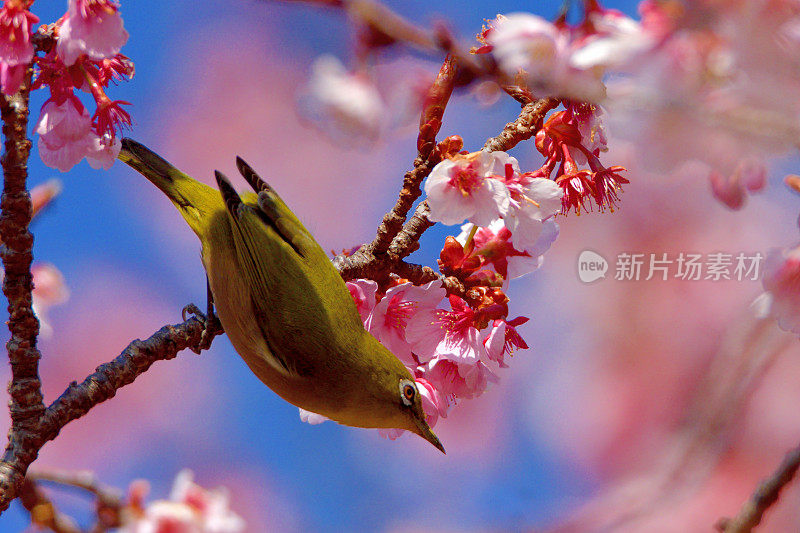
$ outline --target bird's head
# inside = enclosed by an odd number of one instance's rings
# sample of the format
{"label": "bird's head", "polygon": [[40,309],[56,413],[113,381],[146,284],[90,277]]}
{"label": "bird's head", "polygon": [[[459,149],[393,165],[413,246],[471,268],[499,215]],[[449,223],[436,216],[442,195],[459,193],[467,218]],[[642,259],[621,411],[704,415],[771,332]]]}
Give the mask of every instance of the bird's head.
{"label": "bird's head", "polygon": [[415,433],[429,442],[443,453],[446,453],[444,448],[437,436],[434,434],[427,421],[422,405],[422,400],[418,384],[414,381],[408,377],[401,377],[397,381],[398,398],[399,402],[397,405],[403,421],[403,425],[398,427]]}
{"label": "bird's head", "polygon": [[352,419],[344,419],[345,412],[330,417],[344,424],[363,427],[403,429],[417,434],[445,453],[444,447],[429,426],[423,407],[419,385],[404,364],[384,346],[368,333],[364,332],[364,343],[360,346],[360,361],[368,366],[358,375],[369,374],[371,379],[361,380],[361,384],[355,391],[351,388],[348,393],[358,398],[354,403],[359,407],[352,412]]}

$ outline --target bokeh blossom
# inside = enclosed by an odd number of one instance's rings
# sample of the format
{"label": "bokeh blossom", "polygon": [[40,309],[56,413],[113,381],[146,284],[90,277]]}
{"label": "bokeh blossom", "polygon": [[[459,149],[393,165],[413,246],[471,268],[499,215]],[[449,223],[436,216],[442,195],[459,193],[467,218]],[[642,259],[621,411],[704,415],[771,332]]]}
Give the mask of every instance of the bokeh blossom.
{"label": "bokeh blossom", "polygon": [[301,112],[334,140],[342,140],[356,138],[364,141],[371,142],[380,135],[386,119],[386,106],[376,86],[363,74],[349,72],[337,58],[326,54],[316,59],[311,68],[311,75],[307,85],[301,92],[299,100]]}
{"label": "bokeh blossom", "polygon": [[767,256],[764,267],[763,286],[765,291],[754,303],[754,310],[759,317],[765,317],[770,316],[776,320],[780,328],[800,335],[800,247],[789,249],[772,249]]}
{"label": "bokeh blossom", "polygon": [[229,497],[226,489],[220,488],[211,490],[205,489],[193,482],[193,476],[190,470],[182,470],[176,477],[168,500],[158,500],[144,505],[144,499],[147,489],[145,484],[138,482],[132,484],[130,497],[131,503],[126,519],[119,531],[125,533],[239,533],[245,530],[246,523],[229,507]]}
{"label": "bokeh blossom", "polygon": [[569,31],[535,15],[523,13],[516,13],[497,17],[482,34],[485,45],[480,51],[491,53],[501,69],[509,79],[521,79],[536,95],[566,97],[584,101],[599,101],[604,95],[604,87],[598,75],[589,68],[576,68],[572,65],[571,56],[573,52]]}

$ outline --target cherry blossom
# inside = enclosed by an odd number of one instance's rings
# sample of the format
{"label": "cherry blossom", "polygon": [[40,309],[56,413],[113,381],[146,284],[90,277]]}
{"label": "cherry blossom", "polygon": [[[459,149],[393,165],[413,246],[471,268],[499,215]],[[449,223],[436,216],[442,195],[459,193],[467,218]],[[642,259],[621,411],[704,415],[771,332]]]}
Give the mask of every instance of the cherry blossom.
{"label": "cherry blossom", "polygon": [[452,311],[439,309],[420,311],[409,322],[406,329],[406,340],[411,343],[412,349],[422,363],[426,363],[435,358],[442,358],[451,360],[457,363],[475,363],[484,356],[485,349],[480,339],[479,333],[475,326],[475,312],[459,297],[452,295],[448,297]]}
{"label": "cherry blossom", "polygon": [[163,533],[167,532],[192,533],[238,533],[245,530],[245,522],[229,508],[229,497],[227,491],[221,488],[209,490],[203,488],[192,481],[192,473],[188,470],[182,470],[175,478],[169,500],[159,500],[144,506],[141,483],[132,484],[131,493],[131,507],[133,519],[123,524],[119,531],[123,533]]}
{"label": "cherry blossom", "polygon": [[597,101],[604,96],[604,87],[597,74],[590,70],[575,68],[571,65],[571,46],[569,32],[535,15],[524,13],[517,13],[497,17],[483,35],[487,48],[492,54],[500,68],[509,79],[522,78],[527,86],[537,95],[567,97],[585,101]]}
{"label": "cherry blossom", "polygon": [[537,243],[545,228],[544,224],[546,220],[562,210],[563,190],[552,180],[523,174],[509,185],[511,196],[511,207],[504,217],[506,225],[513,235],[517,247],[523,250],[536,247]]}
{"label": "cherry blossom", "polygon": [[311,68],[311,76],[299,99],[301,110],[312,122],[334,140],[348,140],[356,138],[366,141],[372,141],[379,136],[385,119],[385,105],[378,90],[370,80],[363,74],[349,72],[336,57],[325,55],[316,59]]}
{"label": "cherry blossom", "polygon": [[298,408],[301,421],[307,423],[311,425],[317,425],[326,421],[330,420],[330,419],[320,414],[311,412],[301,408]]}
{"label": "cherry blossom", "polygon": [[24,73],[29,63],[34,59],[34,49],[31,40],[31,28],[40,19],[28,11],[24,2],[8,0],[0,9],[0,83],[2,87],[2,92],[9,95],[16,93],[23,79]]}
{"label": "cherry blossom", "polygon": [[67,66],[73,65],[81,55],[85,55],[89,58],[95,60],[101,60],[114,57],[127,41],[129,35],[124,28],[118,4],[110,0],[70,0],[68,10],[64,20],[60,27],[57,45],[57,52]]}
{"label": "cherry blossom", "polygon": [[572,66],[581,70],[600,68],[623,68],[654,46],[656,41],[653,35],[645,31],[640,23],[615,10],[604,9],[597,6],[588,13],[586,24],[591,30],[588,34],[574,43],[570,59]]}
{"label": "cherry blossom", "polygon": [[406,339],[406,328],[410,320],[418,313],[428,313],[434,310],[445,296],[445,291],[441,286],[441,282],[435,281],[422,286],[415,286],[409,282],[403,283],[390,288],[383,297],[375,306],[366,324],[368,331],[375,337],[408,367],[413,368],[417,364],[411,353],[411,346]]}
{"label": "cherry blossom", "polygon": [[646,53],[646,60],[628,64],[621,75],[609,80],[607,106],[617,134],[627,139],[647,166],[664,174],[698,168],[697,164],[687,165],[687,161],[701,163],[709,175],[713,194],[727,206],[736,209],[743,204],[748,182],[736,174],[749,174],[758,183],[762,172],[752,164],[767,156],[783,154],[794,148],[800,132],[800,104],[794,96],[800,88],[797,72],[797,55],[787,31],[792,20],[800,14],[800,4],[793,2],[687,2],[681,11],[671,10],[662,2],[643,2],[642,7],[642,28],[659,43]]}
{"label": "cherry blossom", "polygon": [[46,165],[64,172],[68,171],[87,155],[96,135],[91,129],[91,119],[87,111],[77,98],[71,97],[59,104],[52,99],[48,100],[43,106],[39,120],[33,131],[39,134],[38,145],[40,157]]}
{"label": "cherry blossom", "polygon": [[765,291],[754,303],[756,314],[762,317],[770,316],[776,319],[780,328],[800,335],[800,246],[792,249],[773,249],[768,253],[764,266],[764,275],[762,281]]}
{"label": "cherry blossom", "polygon": [[446,418],[448,409],[448,405],[446,400],[434,386],[427,380],[418,376],[415,380],[419,392],[421,396],[422,404],[423,409],[426,415],[427,421],[431,428],[435,426],[439,418]]}
{"label": "cherry blossom", "polygon": [[47,310],[51,307],[65,302],[69,297],[69,291],[62,273],[54,265],[47,263],[35,263],[31,269],[34,287],[32,294],[32,307],[40,323],[40,335],[47,338],[52,335],[53,329],[47,318]]}
{"label": "cherry blossom", "polygon": [[517,348],[527,349],[528,346],[515,329],[529,320],[525,317],[519,317],[513,320],[507,321],[500,319],[494,320],[491,328],[484,341],[489,359],[497,362],[502,369],[508,366],[505,362],[505,355],[511,355]]}
{"label": "cherry blossom", "polygon": [[767,172],[763,162],[756,160],[745,159],[740,161],[733,173],[727,178],[717,171],[712,169],[709,176],[713,196],[732,210],[740,209],[744,205],[747,192],[757,192],[764,188],[766,184]]}
{"label": "cherry blossom", "polygon": [[493,220],[506,214],[510,204],[509,192],[504,180],[507,170],[514,174],[520,172],[517,160],[504,152],[495,152],[479,151],[467,155],[458,154],[437,164],[428,177],[424,186],[430,210],[429,219],[449,225],[460,223],[466,219],[480,226],[488,226]]}
{"label": "cherry blossom", "polygon": [[86,154],[87,161],[92,168],[98,169],[109,170],[113,165],[121,149],[121,140],[117,137],[115,137],[108,133],[106,133],[101,136],[95,134],[91,137],[91,141]]}
{"label": "cherry blossom", "polygon": [[356,305],[358,311],[363,323],[367,323],[374,307],[376,303],[376,295],[378,288],[377,283],[371,280],[362,279],[358,279],[353,281],[348,281],[346,285]]}
{"label": "cherry blossom", "polygon": [[[520,251],[515,247],[512,234],[506,227],[503,219],[494,220],[487,228],[477,228],[472,239],[474,245],[474,253],[481,257],[501,275],[508,280],[517,278],[537,270],[543,263],[543,255],[549,248],[558,236],[559,227],[552,218],[544,222],[543,230],[536,242],[530,249]],[[455,239],[464,246],[469,235],[473,231],[474,225],[468,223],[461,227],[461,232]]]}

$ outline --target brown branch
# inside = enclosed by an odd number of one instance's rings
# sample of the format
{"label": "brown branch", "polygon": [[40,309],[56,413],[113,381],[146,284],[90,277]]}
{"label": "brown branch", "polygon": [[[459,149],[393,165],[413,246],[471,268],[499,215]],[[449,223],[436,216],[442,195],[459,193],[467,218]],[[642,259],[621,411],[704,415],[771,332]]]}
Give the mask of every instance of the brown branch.
{"label": "brown branch", "polygon": [[781,491],[795,476],[800,466],[800,446],[788,453],[781,464],[775,472],[759,486],[750,498],[743,506],[735,518],[724,518],[719,521],[716,526],[718,530],[724,533],[747,533],[760,524],[764,514],[773,504],[777,502]]}
{"label": "brown branch", "polygon": [[[194,317],[178,325],[165,326],[146,340],[135,340],[114,360],[100,366],[80,384],[72,382],[63,394],[48,407],[42,419],[42,434],[45,441],[52,440],[67,423],[83,416],[94,406],[113,397],[118,389],[131,383],[156,361],[174,359],[180,351],[189,348],[196,348],[202,341],[204,330],[204,321]],[[222,333],[222,326],[215,320],[206,334],[212,338]]]}
{"label": "brown branch", "polygon": [[420,184],[442,157],[436,149],[436,137],[442,125],[442,118],[452,92],[457,69],[457,65],[452,57],[447,57],[443,63],[437,76],[428,92],[421,116],[417,143],[418,153],[412,169],[405,174],[402,187],[397,202],[390,212],[385,215],[378,229],[375,239],[363,249],[364,254],[379,256],[385,253],[405,222],[408,211],[421,194]]}
{"label": "brown branch", "polygon": [[537,100],[524,105],[517,119],[507,124],[499,135],[486,141],[483,149],[490,151],[508,151],[522,141],[530,138],[536,134],[541,127],[544,118],[549,111],[555,108],[560,104],[560,100],[551,97]]}
{"label": "brown branch", "polygon": [[25,454],[4,458],[0,466],[0,509],[5,510],[17,494],[16,488],[21,482],[30,463],[23,461],[30,456],[34,458],[45,443],[55,438],[63,427],[70,422],[85,415],[92,407],[113,397],[118,389],[131,383],[156,361],[174,359],[180,351],[187,348],[198,350],[207,346],[211,339],[222,333],[222,328],[215,316],[207,327],[205,321],[195,316],[180,324],[164,327],[145,340],[135,340],[114,360],[100,366],[80,384],[72,382],[64,393],[47,408],[34,428],[30,432],[30,437],[24,444]]}
{"label": "brown branch", "polygon": [[[31,272],[33,237],[28,229],[32,216],[32,204],[27,188],[27,165],[31,144],[27,136],[29,90],[32,76],[32,67],[28,67],[19,92],[12,96],[0,95],[0,115],[3,121],[4,151],[2,158],[4,181],[2,197],[0,201],[0,240],[4,243],[0,251],[4,270],[3,291],[8,301],[10,340],[6,343],[12,376],[9,386],[11,423],[9,438],[0,467],[0,492],[4,495],[15,495],[21,487],[27,467],[37,457],[41,442],[37,432],[39,421],[45,409],[38,372],[38,362],[41,356],[36,346],[39,323],[32,310],[32,277]],[[5,509],[11,498],[0,498],[0,510]]]}
{"label": "brown branch", "polygon": [[389,251],[394,256],[401,258],[405,258],[419,248],[419,240],[421,236],[426,230],[435,224],[427,218],[430,211],[427,201],[424,201],[417,206],[414,214],[403,227],[393,241]]}
{"label": "brown branch", "polygon": [[[393,210],[385,216],[375,240],[350,256],[336,256],[333,261],[345,281],[360,278],[372,279],[380,283],[389,279],[391,273],[395,273],[418,284],[440,279],[450,293],[464,297],[464,284],[449,282],[445,276],[434,273],[432,269],[403,262],[405,258],[419,248],[419,238],[433,223],[428,218],[429,208],[426,200],[418,205],[413,216],[407,220],[399,231],[394,230],[398,222],[404,220],[408,209],[404,201],[412,187],[415,200],[420,194],[420,183],[430,172],[433,165],[424,163],[418,166],[419,158],[415,161],[415,168],[405,175],[403,190]],[[545,98],[524,104],[517,119],[507,124],[499,135],[488,140],[483,149],[506,151],[534,135],[541,126],[545,115],[561,103],[556,98]],[[388,237],[393,231],[395,234],[385,253],[379,254],[374,250],[382,250]],[[429,157],[437,155],[440,150],[433,148]],[[391,215],[404,208],[402,217]],[[525,99],[524,95],[520,92],[520,98]]]}
{"label": "brown branch", "polygon": [[80,529],[74,521],[69,517],[61,513],[57,510],[52,502],[36,483],[34,479],[26,478],[23,483],[19,495],[20,501],[24,507],[30,514],[32,523],[37,526],[47,528],[56,533],[80,533]]}
{"label": "brown branch", "polygon": [[122,492],[116,488],[107,486],[99,482],[91,471],[83,471],[48,470],[44,471],[29,472],[25,481],[43,481],[80,489],[94,495],[96,499],[96,507],[97,521],[91,529],[92,533],[98,533],[106,531],[110,528],[119,528],[122,524],[122,516],[125,503]]}

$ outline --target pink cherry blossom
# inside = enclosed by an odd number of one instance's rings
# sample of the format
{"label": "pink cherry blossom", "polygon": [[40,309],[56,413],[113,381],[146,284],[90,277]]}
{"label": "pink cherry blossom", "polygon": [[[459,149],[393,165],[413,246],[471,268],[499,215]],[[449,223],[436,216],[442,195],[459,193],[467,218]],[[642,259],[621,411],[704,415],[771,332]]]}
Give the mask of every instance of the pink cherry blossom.
{"label": "pink cherry blossom", "polygon": [[348,71],[336,57],[325,55],[316,59],[311,68],[311,75],[307,86],[301,93],[299,101],[302,112],[325,133],[334,140],[349,141],[354,138],[373,142],[380,134],[386,120],[385,113],[386,106],[377,88],[366,76]]}
{"label": "pink cherry blossom", "polygon": [[527,349],[528,346],[516,330],[516,327],[528,321],[527,317],[519,317],[513,320],[507,321],[500,319],[494,320],[490,330],[484,341],[489,359],[497,362],[502,369],[508,366],[505,362],[505,355],[511,355],[517,348]]}
{"label": "pink cherry blossom", "polygon": [[448,405],[452,405],[459,398],[468,398],[472,396],[473,391],[468,388],[465,380],[459,372],[459,365],[452,361],[440,358],[435,358],[422,367],[422,374],[425,380],[435,388]]}
{"label": "pink cherry blossom", "polygon": [[669,175],[668,171],[698,168],[697,161],[710,173],[712,190],[717,198],[733,209],[744,202],[744,192],[736,175],[756,160],[794,150],[800,131],[800,104],[794,96],[800,88],[797,72],[797,51],[787,33],[787,24],[800,15],[800,5],[796,2],[746,2],[686,2],[680,14],[664,8],[661,2],[643,2],[643,28],[658,41],[658,45],[647,52],[644,59],[627,66],[623,75],[609,80],[607,105],[616,133],[629,139],[642,160],[650,167]]}
{"label": "pink cherry blossom", "polygon": [[204,531],[198,523],[196,516],[192,509],[181,503],[162,500],[151,503],[146,508],[143,516],[137,518],[133,521],[125,524],[118,530],[122,533],[200,533]]}
{"label": "pink cherry blossom", "polygon": [[0,88],[4,94],[11,95],[16,93],[21,85],[22,84],[27,66],[25,65],[18,65],[12,66],[4,62],[0,62]]}
{"label": "pink cherry blossom", "polygon": [[34,56],[34,49],[31,40],[31,27],[39,21],[38,17],[29,12],[25,7],[23,2],[15,1],[6,1],[0,10],[0,88],[4,94],[16,94],[23,80],[25,72]]}
{"label": "pink cherry blossom", "polygon": [[480,226],[488,226],[494,219],[505,215],[509,207],[509,192],[503,180],[507,172],[519,174],[519,167],[516,159],[503,152],[478,151],[467,155],[459,154],[436,165],[428,177],[424,187],[430,209],[429,220],[449,225],[460,223],[466,219]]}
{"label": "pink cherry blossom", "polygon": [[593,31],[574,43],[570,57],[572,66],[581,70],[600,68],[620,68],[639,57],[645,52],[654,46],[655,40],[653,36],[644,30],[639,23],[618,11],[599,8],[589,13],[587,19]]}
{"label": "pink cherry blossom", "polygon": [[542,18],[528,13],[517,13],[499,17],[491,22],[489,30],[485,34],[485,40],[500,68],[507,77],[512,80],[522,77],[529,88],[537,95],[567,97],[584,101],[599,101],[603,96],[605,91],[599,76],[590,70],[575,68],[570,64],[571,51],[569,33]]}
{"label": "pink cherry blossom", "polygon": [[511,193],[511,206],[504,218],[506,225],[513,235],[516,246],[521,249],[535,248],[540,237],[544,231],[544,222],[562,209],[562,201],[563,191],[555,182],[549,179],[522,175],[513,183],[508,186]]}
{"label": "pink cherry blossom", "polygon": [[381,300],[376,304],[368,321],[367,329],[374,336],[409,368],[414,368],[417,364],[413,357],[410,344],[406,339],[406,328],[412,317],[418,313],[428,313],[434,310],[444,298],[446,293],[439,281],[434,281],[422,286],[415,286],[409,282],[400,284],[389,289]]}
{"label": "pink cherry blossom", "polygon": [[384,438],[388,438],[390,440],[395,440],[404,434],[406,431],[402,429],[394,428],[379,428],[378,431],[379,435]]}
{"label": "pink cherry blossom", "polygon": [[193,482],[191,470],[183,470],[176,476],[169,500],[158,500],[147,505],[142,509],[146,489],[139,481],[131,485],[131,515],[119,530],[123,533],[238,533],[245,530],[245,522],[229,508],[229,497],[227,491],[221,488],[210,490],[205,489]]}
{"label": "pink cherry blossom", "polygon": [[436,358],[448,359],[458,363],[468,364],[475,363],[485,356],[485,347],[481,341],[479,333],[474,324],[475,312],[459,297],[451,295],[449,299],[453,311],[448,311],[441,309],[427,310],[417,313],[409,322],[406,329],[406,338],[421,363],[426,363]]}
{"label": "pink cherry blossom", "polygon": [[358,311],[363,323],[367,324],[372,311],[376,304],[376,295],[378,288],[377,283],[371,280],[363,279],[359,279],[352,281],[348,281],[346,285],[356,305]]}
{"label": "pink cherry blossom", "polygon": [[763,161],[746,159],[740,161],[733,173],[727,178],[717,171],[712,169],[709,178],[714,197],[731,209],[739,209],[744,205],[747,192],[755,192],[761,190],[766,185],[767,171]]}
{"label": "pink cherry blossom", "polygon": [[485,392],[489,382],[496,382],[496,376],[481,360],[468,364],[459,364],[451,360],[442,358],[435,358],[422,367],[422,375],[438,392],[443,400],[450,406],[454,405],[460,399],[472,399]]}
{"label": "pink cherry blossom", "polygon": [[448,409],[448,404],[446,400],[432,384],[427,380],[423,378],[417,377],[415,381],[422,400],[422,405],[428,423],[431,428],[435,426],[439,418],[446,418]]}
{"label": "pink cherry blossom", "polygon": [[757,314],[763,317],[770,316],[776,319],[780,328],[800,335],[800,246],[789,250],[774,249],[768,253],[764,266],[764,275],[762,281],[765,293],[760,296],[754,304]]}
{"label": "pink cherry blossom", "polygon": [[113,137],[107,133],[102,136],[97,135],[93,135],[86,156],[88,162],[91,167],[97,169],[109,170],[113,165],[121,149],[121,140],[117,137]]}
{"label": "pink cherry blossom", "polygon": [[57,52],[67,66],[74,64],[79,57],[84,54],[91,59],[98,60],[114,57],[127,41],[129,35],[124,28],[118,4],[110,0],[69,0],[69,7],[64,21],[61,25],[57,45]]}
{"label": "pink cherry blossom", "polygon": [[39,22],[39,18],[28,11],[25,7],[23,2],[17,1],[6,1],[0,10],[0,62],[8,66],[26,65],[32,61],[34,54],[34,49],[30,39],[32,26]]}
{"label": "pink cherry blossom", "polygon": [[33,310],[40,322],[40,334],[46,338],[51,336],[53,331],[52,327],[47,319],[47,310],[51,307],[65,302],[69,297],[69,291],[63,276],[56,266],[48,263],[37,263],[32,266],[31,271],[33,278],[34,288],[32,294],[32,302]]}
{"label": "pink cherry blossom", "polygon": [[588,162],[585,152],[597,155],[608,150],[607,142],[608,142],[605,124],[603,118],[604,112],[600,106],[581,103],[570,103],[566,106],[569,117],[568,121],[576,126],[580,136],[581,150],[574,146],[568,146],[574,161],[578,164],[582,165]]}
{"label": "pink cherry blossom", "polygon": [[62,191],[62,185],[60,180],[56,179],[51,179],[44,183],[38,185],[33,188],[30,193],[33,212],[32,216],[35,217],[53,201]]}
{"label": "pink cherry blossom", "polygon": [[38,145],[40,157],[46,165],[64,172],[68,171],[86,156],[92,146],[96,135],[91,129],[91,118],[86,110],[77,98],[71,96],[58,105],[52,98],[43,105],[39,121],[34,129],[39,135]]}
{"label": "pink cherry blossom", "polygon": [[478,361],[472,365],[458,365],[460,374],[464,375],[464,381],[468,391],[464,393],[461,397],[469,399],[479,396],[487,390],[490,383],[496,383],[500,380],[495,372],[483,361]]}
{"label": "pink cherry blossom", "polygon": [[[515,247],[512,234],[506,227],[503,219],[494,220],[487,228],[478,228],[473,237],[475,252],[486,260],[500,274],[507,280],[518,278],[539,269],[543,262],[543,255],[550,247],[557,237],[559,232],[559,225],[552,218],[545,221],[543,230],[532,248],[520,251]],[[472,231],[474,225],[467,223],[461,227],[461,232],[456,238],[460,244],[465,245],[468,236]]]}

